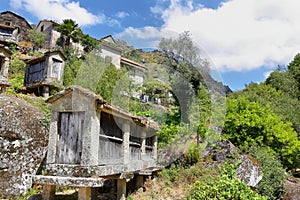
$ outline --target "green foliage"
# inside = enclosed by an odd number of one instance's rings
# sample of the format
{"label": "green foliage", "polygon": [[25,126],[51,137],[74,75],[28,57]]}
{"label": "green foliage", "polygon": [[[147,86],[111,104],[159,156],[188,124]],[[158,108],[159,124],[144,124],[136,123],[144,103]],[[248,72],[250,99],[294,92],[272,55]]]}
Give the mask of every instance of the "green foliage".
{"label": "green foliage", "polygon": [[42,186],[38,186],[37,189],[29,189],[29,190],[26,194],[16,198],[16,200],[26,200],[31,196],[38,194],[40,194],[41,190],[42,190]]}
{"label": "green foliage", "polygon": [[295,98],[297,98],[299,94],[298,93],[298,85],[297,81],[293,78],[293,76],[290,72],[286,71],[274,71],[276,72],[272,72],[266,80],[266,84],[269,85],[277,90],[280,90],[292,97]]}
{"label": "green foliage", "polygon": [[158,138],[158,148],[161,148],[165,146],[173,141],[174,141],[175,136],[177,135],[179,126],[177,125],[171,124],[167,124],[163,126],[162,126],[160,130],[159,130],[157,134]]}
{"label": "green foliage", "polygon": [[14,78],[15,77],[25,73],[26,65],[26,63],[18,58],[17,55],[18,54],[14,54],[11,60],[10,59],[9,73],[8,75],[10,79]]}
{"label": "green foliage", "polygon": [[225,163],[222,169],[221,175],[216,179],[211,179],[204,181],[196,181],[193,185],[189,195],[188,199],[193,200],[219,199],[227,200],[228,199],[248,199],[265,200],[268,198],[258,194],[251,190],[251,188],[243,183],[238,179],[234,177],[235,171],[238,165],[234,164],[229,164]]}
{"label": "green foliage", "polygon": [[252,156],[260,163],[261,163],[263,172],[263,177],[261,181],[259,182],[258,187],[256,190],[259,194],[263,195],[268,197],[268,199],[273,200],[280,199],[281,197],[284,193],[284,182],[286,179],[285,170],[282,165],[279,159],[274,152],[274,151],[269,148],[265,147],[260,147],[256,145],[249,147],[245,151],[250,154]]}
{"label": "green foliage", "polygon": [[237,98],[241,97],[245,98],[251,102],[256,102],[263,106],[269,106],[272,111],[284,121],[288,121],[292,122],[294,128],[300,135],[300,101],[296,98],[293,97],[287,93],[280,89],[274,88],[276,84],[275,78],[273,81],[267,79],[266,83],[262,83],[260,84],[254,83],[247,85],[243,91],[236,92],[231,94],[230,97]]}
{"label": "green foliage", "polygon": [[94,38],[87,34],[83,34],[80,42],[83,46],[84,47],[84,51],[87,53],[88,53],[94,49],[98,44],[99,46],[99,44],[98,40]]}
{"label": "green foliage", "polygon": [[111,103],[113,101],[114,104],[121,107],[123,103],[117,100],[121,100],[117,97],[122,94],[119,92],[129,92],[130,82],[130,80],[125,76],[126,72],[126,69],[122,69],[120,70],[115,67],[116,66],[110,65],[105,69],[105,70],[100,79],[96,90],[96,93],[101,95],[106,101]]}
{"label": "green foliage", "polygon": [[27,31],[27,35],[30,41],[33,45],[33,49],[39,48],[43,47],[42,46],[45,42],[46,35],[35,29],[30,29]]}
{"label": "green foliage", "polygon": [[75,55],[70,55],[72,56],[68,56],[66,61],[65,64],[63,78],[63,84],[65,87],[76,84],[75,83],[75,80],[78,72],[83,62],[81,59],[77,58],[77,56]]}
{"label": "green foliage", "polygon": [[15,93],[19,93],[20,91],[19,89],[23,86],[24,82],[24,74],[19,74],[17,75],[13,78],[9,80],[12,84],[12,86],[10,87],[8,87],[7,92],[17,94]]}
{"label": "green foliage", "polygon": [[294,58],[294,60],[288,65],[288,69],[289,73],[291,73],[294,78],[297,82],[298,86],[298,96],[299,94],[298,98],[300,98],[300,54],[297,54]]}
{"label": "green foliage", "polygon": [[97,87],[100,79],[104,73],[107,67],[111,65],[111,60],[103,58],[100,54],[101,50],[100,48],[96,48],[87,55],[85,56],[84,61],[80,67],[76,75],[75,85],[78,85],[88,89],[94,92],[96,92]]}
{"label": "green foliage", "polygon": [[70,49],[71,41],[75,42],[79,42],[82,36],[82,32],[78,25],[74,20],[70,19],[64,19],[62,24],[58,25],[56,29],[57,31],[61,33],[61,37],[59,41],[62,43],[61,45],[69,50]]}
{"label": "green foliage", "polygon": [[250,146],[256,144],[263,146],[267,146],[280,155],[285,166],[290,167],[300,166],[297,156],[300,152],[300,143],[297,137],[297,133],[293,129],[290,122],[283,122],[271,111],[269,107],[262,107],[259,103],[251,102],[244,98],[240,98],[234,99],[228,98],[227,103],[227,112],[223,132],[224,130],[225,137],[231,140],[236,145],[240,147]]}
{"label": "green foliage", "polygon": [[201,148],[194,143],[192,143],[189,148],[186,154],[186,163],[189,165],[193,165],[197,163],[197,162],[201,160],[202,156],[202,148]]}

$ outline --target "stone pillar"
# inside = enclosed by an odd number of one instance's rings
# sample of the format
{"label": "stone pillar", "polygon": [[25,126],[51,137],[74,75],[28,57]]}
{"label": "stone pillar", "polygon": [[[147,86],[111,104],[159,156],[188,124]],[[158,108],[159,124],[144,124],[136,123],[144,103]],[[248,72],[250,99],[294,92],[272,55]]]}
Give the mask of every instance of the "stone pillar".
{"label": "stone pillar", "polygon": [[50,97],[49,96],[49,87],[47,86],[43,86],[42,96],[46,98]]}
{"label": "stone pillar", "polygon": [[146,132],[144,131],[142,131],[141,138],[141,152],[142,154],[146,153]]}
{"label": "stone pillar", "polygon": [[91,188],[89,187],[80,187],[78,193],[78,200],[91,200]]}
{"label": "stone pillar", "polygon": [[2,67],[3,67],[3,71],[2,76],[7,79],[8,77],[9,62],[9,58],[6,57],[4,61],[4,63]]}
{"label": "stone pillar", "polygon": [[47,158],[47,164],[55,163],[56,161],[56,154],[58,133],[58,120],[59,112],[55,111],[52,111],[50,127],[49,134]]}
{"label": "stone pillar", "polygon": [[153,139],[153,156],[156,161],[157,158],[157,135],[155,135]]}
{"label": "stone pillar", "polygon": [[55,195],[56,187],[55,185],[45,185],[43,186],[43,190],[42,199],[45,200],[53,200],[55,199]]}
{"label": "stone pillar", "polygon": [[144,176],[141,175],[137,175],[136,178],[135,186],[137,190],[138,189],[142,187],[143,187],[144,183]]}
{"label": "stone pillar", "polygon": [[123,126],[122,124],[123,136],[123,142],[122,146],[123,154],[123,162],[124,164],[128,164],[130,160],[129,144],[130,132],[130,125],[126,122],[124,122]]}
{"label": "stone pillar", "polygon": [[[99,161],[99,143],[100,123],[100,118],[99,120],[98,115],[96,112],[96,107],[95,109],[96,104],[92,104],[91,107],[86,110],[85,115],[84,130],[82,136],[82,145],[81,166],[93,166],[98,165]],[[75,96],[72,97],[75,98]]]}
{"label": "stone pillar", "polygon": [[118,179],[117,184],[117,200],[125,200],[126,198],[126,179]]}

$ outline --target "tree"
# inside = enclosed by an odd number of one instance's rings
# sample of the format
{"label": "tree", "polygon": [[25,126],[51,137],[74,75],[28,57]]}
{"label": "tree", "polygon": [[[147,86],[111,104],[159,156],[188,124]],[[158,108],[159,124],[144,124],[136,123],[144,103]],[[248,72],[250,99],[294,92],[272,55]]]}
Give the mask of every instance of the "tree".
{"label": "tree", "polygon": [[71,44],[71,41],[75,42],[79,42],[82,36],[82,32],[78,25],[74,20],[70,19],[64,19],[62,24],[61,24],[57,26],[56,30],[61,33],[61,41],[66,48],[69,49]]}
{"label": "tree", "polygon": [[34,29],[30,29],[27,31],[27,35],[30,41],[33,45],[33,50],[35,50],[37,48],[41,48],[44,43],[45,43],[45,39],[46,35],[38,31],[37,30],[35,27]]}
{"label": "tree", "polygon": [[266,80],[267,81],[265,81],[267,85],[270,85],[277,90],[280,90],[291,96],[291,97],[298,98],[299,94],[298,88],[298,84],[296,78],[295,80],[292,73],[288,71],[274,71],[276,72],[272,72]]}
{"label": "tree", "polygon": [[294,59],[288,66],[288,70],[292,75],[297,82],[298,84],[298,99],[300,99],[300,54],[297,54],[294,58]]}
{"label": "tree", "polygon": [[83,34],[81,40],[81,44],[83,45],[84,49],[85,52],[88,53],[94,49],[98,44],[99,46],[99,44],[98,40],[92,37],[88,34]]}
{"label": "tree", "polygon": [[82,60],[75,55],[69,55],[66,60],[64,69],[63,78],[63,84],[65,87],[76,84],[75,83],[75,80],[77,76],[77,74],[83,62]]}
{"label": "tree", "polygon": [[[262,83],[258,84],[256,83],[252,83],[246,86],[244,90],[240,91],[230,94],[230,98],[238,98],[240,97],[245,98],[251,102],[256,102],[263,106],[267,106],[278,116],[280,116],[283,121],[288,121],[292,122],[294,128],[300,135],[300,103],[297,97],[293,96],[286,92],[282,89],[276,89],[279,88],[284,88],[288,89],[289,88],[283,85],[290,85],[285,83],[286,77],[282,78],[282,76],[276,72],[276,76],[270,75],[273,78],[267,79],[266,83]],[[292,80],[287,80],[288,83]]]}
{"label": "tree", "polygon": [[223,130],[225,138],[229,139],[236,145],[243,149],[256,144],[269,147],[275,152],[279,154],[284,165],[291,168],[300,166],[300,162],[297,158],[300,152],[300,141],[298,140],[297,133],[294,131],[290,122],[283,122],[279,117],[274,114],[268,106],[264,107],[255,102],[251,102],[244,98],[236,98],[238,99],[227,98],[227,112]]}

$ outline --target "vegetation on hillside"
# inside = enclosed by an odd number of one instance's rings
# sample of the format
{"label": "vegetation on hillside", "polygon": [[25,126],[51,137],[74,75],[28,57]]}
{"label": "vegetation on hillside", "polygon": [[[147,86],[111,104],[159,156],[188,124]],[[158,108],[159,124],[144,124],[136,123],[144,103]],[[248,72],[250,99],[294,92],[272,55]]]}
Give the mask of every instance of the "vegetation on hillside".
{"label": "vegetation on hillside", "polygon": [[[300,167],[299,154],[300,150],[300,54],[296,55],[293,61],[286,66],[278,66],[263,83],[253,83],[246,85],[245,89],[229,94],[215,81],[209,75],[209,63],[201,55],[200,51],[192,41],[190,33],[185,32],[174,38],[163,38],[159,44],[160,50],[147,53],[133,48],[124,41],[117,40],[117,44],[124,49],[123,56],[140,63],[145,61],[148,69],[142,85],[135,84],[130,78],[131,74],[130,70],[126,69],[119,70],[111,64],[111,58],[103,58],[98,54],[101,50],[96,39],[82,32],[75,21],[68,19],[56,28],[62,34],[59,43],[66,53],[67,59],[65,64],[63,82],[64,86],[79,85],[89,89],[102,96],[106,101],[129,111],[134,114],[147,117],[157,122],[161,127],[158,133],[158,147],[162,149],[171,146],[177,146],[178,142],[190,140],[186,148],[185,162],[169,166],[160,173],[156,182],[148,182],[146,187],[151,189],[150,193],[137,193],[130,198],[144,199],[164,197],[195,199],[279,199],[284,193],[283,183],[286,178],[286,171]],[[250,154],[260,162],[263,170],[264,177],[255,192],[234,177],[234,171],[237,165],[225,164],[220,167],[211,167],[203,166],[203,159],[202,150],[207,146],[213,146],[215,141],[221,137],[229,140],[238,147],[241,153]],[[10,62],[9,81],[13,83],[6,93],[17,95],[42,109],[46,117],[40,121],[49,128],[50,108],[42,99],[34,99],[27,95],[19,94],[24,81],[25,62],[20,59],[15,51]],[[44,36],[38,33],[33,29],[28,33],[35,50],[43,46]],[[85,53],[81,55],[77,54],[71,47],[71,42],[79,42],[83,45]],[[133,97],[136,93],[145,95],[150,98],[146,101]],[[174,191],[181,191],[180,195]]]}

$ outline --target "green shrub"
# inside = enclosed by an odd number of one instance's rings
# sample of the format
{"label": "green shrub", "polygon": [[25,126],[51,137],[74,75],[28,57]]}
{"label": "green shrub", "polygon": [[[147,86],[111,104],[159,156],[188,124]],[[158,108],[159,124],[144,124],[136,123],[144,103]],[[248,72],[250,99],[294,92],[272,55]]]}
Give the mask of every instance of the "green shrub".
{"label": "green shrub", "polygon": [[159,130],[157,134],[158,136],[158,147],[160,148],[165,146],[171,142],[172,142],[174,138],[178,131],[178,125],[176,125],[170,124],[172,125],[166,125],[162,126],[160,130]]}
{"label": "green shrub", "polygon": [[253,146],[249,148],[248,149],[248,153],[254,157],[257,161],[261,163],[263,172],[263,177],[261,181],[259,183],[258,187],[256,191],[260,194],[266,196],[271,200],[280,199],[280,198],[284,193],[284,182],[286,179],[285,170],[282,165],[279,159],[274,152],[270,148],[264,147],[260,147],[256,145]]}
{"label": "green shrub", "polygon": [[188,165],[192,165],[197,163],[202,157],[202,151],[201,151],[202,149],[195,144],[193,144],[195,143],[191,144],[189,149],[188,150],[186,154],[186,162]]}
{"label": "green shrub", "polygon": [[20,88],[23,86],[24,82],[24,74],[19,74],[17,75],[13,78],[9,80],[12,84],[12,86],[7,89],[8,92],[13,93],[15,94],[20,92]]}
{"label": "green shrub", "polygon": [[229,164],[225,163],[222,169],[222,173],[218,178],[214,180],[200,181],[196,181],[193,185],[190,191],[188,199],[191,200],[218,199],[222,200],[233,199],[239,199],[243,200],[250,199],[261,200],[265,200],[268,198],[256,193],[252,191],[250,187],[246,185],[238,179],[234,177],[235,171],[238,165],[236,164]]}

